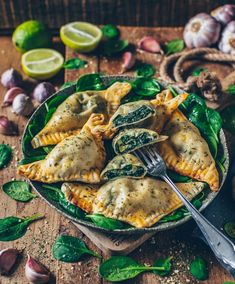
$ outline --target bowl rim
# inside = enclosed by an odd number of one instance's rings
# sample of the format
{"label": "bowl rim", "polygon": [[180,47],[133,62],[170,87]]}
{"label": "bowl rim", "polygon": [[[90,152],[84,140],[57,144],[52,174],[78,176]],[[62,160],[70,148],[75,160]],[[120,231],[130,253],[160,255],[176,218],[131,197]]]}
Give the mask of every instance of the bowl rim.
{"label": "bowl rim", "polygon": [[[110,230],[96,226],[93,222],[87,221],[83,219],[79,219],[68,214],[64,211],[56,206],[56,202],[47,199],[45,195],[43,195],[43,189],[40,189],[40,184],[44,184],[43,183],[27,179],[31,185],[40,197],[51,207],[64,216],[68,218],[75,223],[85,226],[94,230],[99,231],[105,233],[126,235],[135,234],[140,234],[158,232],[172,229],[177,227],[187,222],[193,218],[189,215],[177,221],[173,221],[159,224],[157,223],[151,227],[143,228],[129,227],[131,228]],[[221,129],[219,134],[220,138],[220,145],[224,153],[225,158],[224,166],[225,170],[223,173],[219,170],[220,176],[220,183],[219,190],[215,192],[214,191],[210,191],[207,196],[202,202],[203,203],[199,210],[200,211],[204,210],[216,197],[219,193],[226,179],[228,171],[229,165],[229,153],[225,134],[223,129]],[[48,98],[41,104],[37,108],[29,119],[24,129],[22,137],[21,148],[24,158],[25,156],[23,149],[23,143],[28,127],[36,115],[39,114],[46,103],[56,96],[67,95],[69,96],[76,92],[75,84],[74,84],[56,92]],[[115,75],[111,76],[100,76],[106,84],[111,81],[116,80],[132,81],[136,79],[135,77],[120,75],[116,76]],[[174,87],[179,93],[184,93],[186,92],[173,84],[171,84],[158,80],[163,87],[166,88],[170,86]]]}

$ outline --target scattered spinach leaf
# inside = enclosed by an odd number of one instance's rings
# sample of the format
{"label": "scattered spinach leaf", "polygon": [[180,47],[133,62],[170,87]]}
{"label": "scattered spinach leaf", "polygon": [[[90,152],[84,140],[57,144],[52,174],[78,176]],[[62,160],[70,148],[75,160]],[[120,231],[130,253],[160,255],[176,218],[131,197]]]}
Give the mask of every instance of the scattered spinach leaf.
{"label": "scattered spinach leaf", "polygon": [[164,269],[163,271],[159,270],[154,270],[153,272],[158,275],[161,276],[166,276],[170,274],[171,268],[171,263],[172,257],[169,257],[165,258],[160,258],[155,261],[153,265],[155,267],[163,267]]}
{"label": "scattered spinach leaf", "polygon": [[235,105],[233,105],[226,107],[221,113],[221,114],[223,122],[223,127],[227,130],[232,134],[235,135]]}
{"label": "scattered spinach leaf", "polygon": [[87,218],[91,219],[94,224],[102,228],[108,229],[110,230],[121,229],[127,226],[126,225],[126,224],[118,220],[106,217],[101,214],[95,214],[91,215],[86,215],[86,219]]}
{"label": "scattered spinach leaf", "polygon": [[233,221],[229,221],[231,222],[226,222],[224,225],[224,230],[228,236],[234,239],[235,239],[235,222]]}
{"label": "scattered spinach leaf", "polygon": [[13,152],[11,147],[9,145],[5,144],[0,144],[0,169],[1,169],[7,166],[10,162],[11,161]]}
{"label": "scattered spinach leaf", "polygon": [[12,241],[24,236],[30,223],[34,221],[38,220],[44,217],[44,216],[39,213],[26,218],[20,218],[12,216],[4,218],[5,219],[0,219],[0,241]]}
{"label": "scattered spinach leaf", "polygon": [[191,182],[192,180],[191,178],[181,175],[169,169],[167,169],[167,173],[170,178],[175,182]]}
{"label": "scattered spinach leaf", "polygon": [[163,217],[159,222],[160,223],[164,223],[168,222],[177,221],[185,217],[185,213],[180,209],[179,209],[177,210],[176,210],[172,213],[169,215]]}
{"label": "scattered spinach leaf", "polygon": [[136,75],[139,77],[151,77],[155,74],[156,70],[154,66],[150,64],[144,63],[141,64],[140,63],[136,71]]}
{"label": "scattered spinach leaf", "polygon": [[192,76],[198,77],[201,73],[205,71],[206,72],[209,70],[207,69],[202,67],[198,67],[200,68],[196,68],[192,73]]}
{"label": "scattered spinach leaf", "polygon": [[71,86],[76,85],[76,81],[67,81],[69,82],[65,82],[60,88],[60,90],[64,90],[63,89]]}
{"label": "scattered spinach leaf", "polygon": [[88,74],[81,76],[78,80],[76,84],[76,91],[97,90],[101,90],[106,88],[105,87],[104,84],[100,76],[100,74],[96,73],[92,74]]}
{"label": "scattered spinach leaf", "polygon": [[65,69],[74,70],[80,69],[85,67],[86,65],[87,67],[87,61],[81,59],[77,57],[76,58],[72,58],[67,60],[63,63],[63,66]]}
{"label": "scattered spinach leaf", "polygon": [[2,185],[2,188],[5,193],[13,199],[18,201],[25,202],[29,201],[34,198],[37,198],[37,195],[32,193],[31,194],[31,189],[30,185],[27,182],[23,181],[11,181]]}
{"label": "scattered spinach leaf", "polygon": [[181,39],[175,39],[170,41],[166,44],[165,48],[166,52],[166,55],[175,54],[173,53],[181,52],[184,48],[184,41]]}
{"label": "scattered spinach leaf", "polygon": [[208,270],[206,261],[202,258],[203,257],[198,256],[191,262],[190,267],[190,271],[193,276],[198,280],[204,280],[208,279]]}
{"label": "scattered spinach leaf", "polygon": [[129,43],[127,40],[123,40],[117,39],[118,40],[114,40],[104,41],[101,45],[101,54],[109,56],[112,55],[119,53],[128,47]]}
{"label": "scattered spinach leaf", "polygon": [[102,30],[103,36],[107,38],[108,39],[114,39],[119,37],[120,33],[119,29],[114,25],[110,24],[106,24],[108,25],[104,25],[101,30]]}
{"label": "scattered spinach leaf", "polygon": [[47,145],[49,146],[44,146],[43,149],[47,154],[51,152],[55,146],[56,145]]}
{"label": "scattered spinach leaf", "polygon": [[138,95],[140,95],[146,97],[150,97],[154,96],[159,93],[162,89],[161,85],[160,84],[156,79],[152,78],[139,78],[132,83],[133,91]]}
{"label": "scattered spinach leaf", "polygon": [[235,95],[235,86],[233,83],[231,86],[230,84],[226,91],[228,93],[232,95]]}
{"label": "scattered spinach leaf", "polygon": [[18,165],[22,165],[31,163],[37,161],[45,159],[46,155],[42,155],[40,156],[36,156],[23,158],[18,164]]}
{"label": "scattered spinach leaf", "polygon": [[76,237],[65,235],[60,235],[62,236],[58,236],[53,245],[52,248],[53,257],[58,260],[64,262],[72,263],[77,262],[79,261],[82,255],[87,254],[101,258],[101,256],[97,253],[87,248],[84,242],[80,239]]}
{"label": "scattered spinach leaf", "polygon": [[147,271],[165,271],[165,269],[163,266],[157,267],[144,266],[139,264],[133,259],[129,257],[125,256],[113,256],[107,260],[102,263],[99,268],[99,272],[100,276],[109,281],[114,282],[125,281],[123,280],[131,279],[135,277],[142,272]]}

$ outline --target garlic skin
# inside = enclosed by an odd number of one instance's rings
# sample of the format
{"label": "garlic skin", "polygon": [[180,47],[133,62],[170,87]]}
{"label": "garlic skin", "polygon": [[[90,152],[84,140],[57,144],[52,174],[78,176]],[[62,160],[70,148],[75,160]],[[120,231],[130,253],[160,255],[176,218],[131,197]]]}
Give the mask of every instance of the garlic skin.
{"label": "garlic skin", "polygon": [[0,274],[5,275],[9,275],[12,270],[12,269],[14,266],[20,253],[17,249],[12,248],[8,248],[0,251]]}
{"label": "garlic skin", "polygon": [[123,71],[129,70],[130,69],[135,65],[136,59],[133,53],[132,53],[128,51],[126,52],[124,52],[122,57],[123,63],[122,65]]}
{"label": "garlic skin", "polygon": [[218,46],[221,51],[225,53],[228,53],[234,55],[235,53],[235,21],[231,21],[224,29],[222,33],[222,35]]}
{"label": "garlic skin", "polygon": [[41,82],[43,83],[39,83],[35,88],[33,92],[33,98],[39,102],[40,103],[42,103],[44,101],[49,97],[56,91],[54,87],[51,83],[47,82]]}
{"label": "garlic skin", "polygon": [[16,135],[18,135],[18,129],[17,125],[16,125],[5,116],[0,116],[0,134],[11,136]]}
{"label": "garlic skin", "polygon": [[19,115],[25,116],[29,116],[33,112],[34,108],[33,104],[31,100],[27,95],[23,94],[18,94],[13,101],[12,106],[12,108],[13,112]]}
{"label": "garlic skin", "polygon": [[21,85],[23,81],[22,76],[19,72],[12,68],[11,68],[2,73],[1,77],[1,81],[2,85],[8,89],[12,88],[13,87],[17,87],[21,86]]}
{"label": "garlic skin", "polygon": [[183,37],[186,45],[187,47],[191,48],[208,47],[217,42],[219,38],[221,29],[221,25],[214,18],[209,15],[205,13],[200,13],[195,16],[189,20],[184,29]]}
{"label": "garlic skin", "polygon": [[160,44],[154,37],[150,36],[145,36],[139,41],[138,46],[139,48],[148,52],[153,53],[162,53],[162,50]]}
{"label": "garlic skin", "polygon": [[235,5],[228,4],[217,8],[211,12],[211,16],[212,16],[219,22],[223,25],[227,25],[230,22],[234,20],[235,20]]}
{"label": "garlic skin", "polygon": [[4,97],[3,104],[2,102],[2,107],[6,107],[11,105],[15,97],[19,94],[24,93],[24,90],[19,87],[13,87],[9,89],[6,93]]}
{"label": "garlic skin", "polygon": [[25,266],[25,275],[29,282],[33,284],[41,284],[48,283],[48,282],[50,278],[50,273],[48,269],[43,265],[37,261],[29,255],[28,254],[28,259]]}

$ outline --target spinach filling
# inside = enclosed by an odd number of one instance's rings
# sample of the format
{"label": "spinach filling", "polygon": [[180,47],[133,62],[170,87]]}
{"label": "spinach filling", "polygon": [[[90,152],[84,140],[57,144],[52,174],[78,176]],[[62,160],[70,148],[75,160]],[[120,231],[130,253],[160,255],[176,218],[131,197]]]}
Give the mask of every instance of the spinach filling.
{"label": "spinach filling", "polygon": [[121,169],[115,169],[108,171],[104,174],[104,179],[110,180],[118,177],[122,177],[126,176],[131,177],[140,177],[144,175],[145,171],[143,167],[135,166],[131,165],[127,165]]}
{"label": "spinach filling", "polygon": [[149,106],[144,105],[142,106],[134,111],[133,111],[126,115],[120,115],[122,114],[117,115],[113,121],[113,123],[115,127],[119,127],[125,125],[132,124],[139,121],[144,119],[148,117],[153,114],[154,114],[154,110]]}
{"label": "spinach filling", "polygon": [[118,140],[116,145],[115,147],[119,153],[126,153],[130,152],[134,150],[150,143],[154,141],[155,139],[156,138],[146,132],[142,132],[144,133],[140,133],[137,137],[132,135],[124,135]]}

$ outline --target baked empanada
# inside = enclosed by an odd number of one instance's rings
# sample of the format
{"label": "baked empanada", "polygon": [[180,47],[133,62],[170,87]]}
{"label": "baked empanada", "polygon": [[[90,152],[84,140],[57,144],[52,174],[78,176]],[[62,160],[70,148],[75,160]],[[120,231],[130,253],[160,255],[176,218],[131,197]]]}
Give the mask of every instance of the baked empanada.
{"label": "baked empanada", "polygon": [[51,118],[45,126],[32,140],[32,144],[33,148],[37,148],[42,146],[51,145],[57,144],[65,138],[71,135],[78,134],[83,126],[87,121],[92,113],[99,113],[104,114],[105,118],[107,118],[114,113],[120,104],[122,98],[130,91],[131,87],[130,83],[122,82],[116,82],[106,90],[98,91],[86,91],[75,93],[68,97],[63,103],[59,105],[55,112],[53,114]]}
{"label": "baked empanada", "polygon": [[211,189],[215,191],[219,189],[219,175],[213,158],[206,142],[201,135],[199,131],[183,114],[180,110],[176,110],[172,115],[170,119],[161,133],[170,137],[165,141],[158,144],[157,147],[160,155],[162,156],[166,163],[167,167],[175,171],[180,174],[193,178],[197,180],[207,182]]}
{"label": "baked empanada", "polygon": [[141,178],[145,176],[147,172],[146,168],[140,160],[135,156],[131,154],[123,154],[125,155],[120,155],[116,156],[110,161],[102,172],[101,175],[101,179],[104,180],[112,180],[117,178],[124,177]]}
{"label": "baked empanada", "polygon": [[22,165],[18,167],[18,172],[22,175],[30,179],[47,183],[50,183],[62,181],[81,181],[89,183],[96,183],[100,182],[100,173],[104,166],[106,155],[102,138],[99,133],[93,133],[93,127],[103,123],[105,117],[101,114],[92,114],[87,122],[83,127],[81,131],[78,135],[73,135],[65,139],[54,147],[52,151],[47,155],[45,159],[29,164]]}
{"label": "baked empanada", "polygon": [[[120,178],[105,184],[98,190],[94,188],[88,188],[81,184],[63,183],[62,189],[68,201],[75,205],[76,205],[88,213],[99,214],[103,214],[104,216],[126,222],[138,228],[150,227],[162,218],[183,205],[181,201],[170,187],[165,182],[151,178],[136,179],[124,178]],[[177,185],[186,198],[190,200],[204,189],[205,184],[201,182],[193,182],[189,183],[178,183]],[[84,199],[84,195],[89,198]]]}
{"label": "baked empanada", "polygon": [[162,141],[166,140],[167,136],[160,135],[156,132],[148,129],[142,128],[132,128],[130,129],[125,129],[119,132],[117,136],[115,136],[112,142],[112,145],[114,150],[116,154],[123,154],[131,152],[139,148]]}

